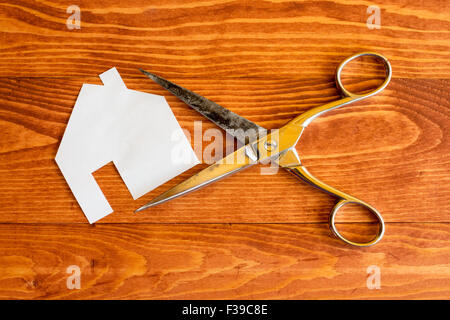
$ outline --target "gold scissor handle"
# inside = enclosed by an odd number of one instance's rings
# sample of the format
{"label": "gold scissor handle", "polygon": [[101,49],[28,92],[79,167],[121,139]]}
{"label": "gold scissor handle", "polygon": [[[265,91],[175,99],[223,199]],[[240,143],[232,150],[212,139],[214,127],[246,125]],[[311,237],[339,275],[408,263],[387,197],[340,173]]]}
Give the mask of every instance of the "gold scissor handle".
{"label": "gold scissor handle", "polygon": [[[338,100],[330,102],[324,105],[313,108],[300,115],[291,121],[284,127],[279,130],[283,132],[283,137],[280,141],[286,140],[287,145],[298,143],[297,142],[304,129],[315,119],[321,115],[329,111],[374,95],[383,90],[389,84],[392,74],[392,69],[390,63],[383,55],[372,52],[362,52],[351,56],[342,61],[337,68],[335,77],[337,87],[341,94],[342,98]],[[279,158],[279,164],[288,169],[292,173],[301,179],[314,186],[338,198],[339,200],[330,213],[329,221],[330,229],[336,237],[348,244],[361,247],[372,245],[380,241],[384,234],[385,228],[383,218],[377,210],[365,202],[338,190],[322,182],[309,173],[307,169],[300,164],[300,160],[294,149],[287,152]],[[383,83],[377,88],[363,94],[356,94],[347,90],[342,83],[341,78],[341,74],[344,67],[351,61],[362,56],[373,56],[382,61],[384,65],[386,73],[386,77]],[[335,223],[335,218],[339,210],[345,205],[350,203],[354,203],[362,206],[369,210],[377,219],[379,224],[379,229],[375,238],[368,242],[362,243],[355,242],[345,238],[337,229]],[[293,134],[289,134],[291,127]]]}
{"label": "gold scissor handle", "polygon": [[[289,122],[288,125],[298,125],[306,128],[313,120],[327,112],[357,101],[373,96],[383,90],[390,82],[392,74],[392,68],[387,58],[380,54],[372,52],[361,52],[363,53],[358,53],[347,58],[339,64],[336,70],[335,78],[337,87],[342,97],[341,99],[310,109]],[[356,94],[347,90],[342,83],[341,76],[342,71],[346,64],[355,59],[362,56],[373,56],[382,61],[385,68],[386,74],[385,80],[378,88],[362,94]]]}
{"label": "gold scissor handle", "polygon": [[[362,52],[353,55],[347,58],[339,64],[336,70],[335,78],[337,87],[343,97],[362,98],[366,98],[376,94],[381,91],[387,86],[391,79],[392,73],[392,69],[390,64],[386,57],[380,54],[373,52]],[[362,56],[372,56],[377,58],[382,61],[385,68],[386,76],[384,81],[379,87],[364,94],[355,94],[347,90],[342,83],[341,76],[343,70],[346,65],[351,61]]]}
{"label": "gold scissor handle", "polygon": [[[373,245],[380,241],[384,234],[385,230],[385,226],[384,221],[380,213],[376,209],[365,202],[332,187],[328,185],[316,178],[302,165],[299,165],[294,167],[289,167],[289,171],[296,176],[306,182],[338,198],[339,200],[331,211],[329,218],[329,226],[334,235],[345,243],[355,246],[364,247]],[[373,239],[367,242],[361,243],[350,240],[344,237],[337,229],[335,219],[338,212],[343,206],[352,203],[357,204],[364,207],[377,218],[379,226],[377,234]]]}

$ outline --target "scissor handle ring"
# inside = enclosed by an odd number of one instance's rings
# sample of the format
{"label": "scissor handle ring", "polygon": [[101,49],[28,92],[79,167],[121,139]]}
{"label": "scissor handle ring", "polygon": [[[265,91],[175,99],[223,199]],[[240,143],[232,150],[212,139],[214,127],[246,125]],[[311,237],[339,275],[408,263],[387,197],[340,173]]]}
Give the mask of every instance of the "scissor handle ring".
{"label": "scissor handle ring", "polygon": [[[364,247],[371,246],[379,242],[383,236],[385,231],[385,226],[384,221],[380,213],[376,209],[365,203],[361,201],[353,200],[341,199],[334,207],[330,214],[329,219],[329,225],[331,230],[335,236],[344,242],[351,245],[360,247]],[[343,236],[339,232],[336,227],[335,222],[335,218],[339,210],[345,205],[349,204],[354,203],[362,206],[369,210],[377,219],[379,224],[379,229],[376,236],[371,240],[367,242],[363,243],[355,242],[347,239]]]}
{"label": "scissor handle ring", "polygon": [[[341,95],[345,97],[368,97],[376,94],[384,89],[389,83],[391,79],[392,73],[392,69],[390,64],[386,57],[380,54],[373,52],[361,52],[363,53],[358,53],[347,58],[338,65],[335,76],[338,89],[341,91]],[[355,94],[347,90],[342,83],[341,79],[341,75],[342,71],[346,64],[355,59],[362,56],[374,56],[382,61],[385,68],[386,73],[386,77],[383,83],[379,87],[374,90],[362,95]]]}

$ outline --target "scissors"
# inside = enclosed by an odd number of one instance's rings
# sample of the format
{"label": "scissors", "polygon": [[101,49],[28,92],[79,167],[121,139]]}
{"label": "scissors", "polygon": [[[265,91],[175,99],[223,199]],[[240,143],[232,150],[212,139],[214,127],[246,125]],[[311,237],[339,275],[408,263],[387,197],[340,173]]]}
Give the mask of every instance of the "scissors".
{"label": "scissors", "polygon": [[[384,234],[385,226],[381,214],[373,207],[360,199],[338,190],[314,177],[301,163],[300,159],[295,147],[305,129],[313,120],[327,112],[349,104],[372,96],[382,91],[388,84],[391,78],[392,72],[391,66],[388,60],[380,54],[372,52],[362,52],[351,56],[342,61],[337,67],[335,77],[337,87],[341,95],[340,99],[311,109],[298,116],[279,129],[269,132],[265,129],[204,97],[177,85],[156,75],[140,69],[141,72],[227,132],[236,137],[243,145],[239,149],[153,199],[153,200],[135,211],[137,212],[173,199],[261,162],[272,161],[302,180],[338,199],[329,216],[329,225],[332,232],[336,237],[347,244],[360,247],[371,246],[380,241]],[[346,64],[360,56],[373,56],[382,62],[386,72],[384,82],[377,88],[363,94],[355,94],[347,90],[342,83],[341,76],[342,71]],[[335,219],[338,211],[344,206],[351,203],[356,204],[365,208],[376,217],[379,227],[376,236],[368,242],[357,242],[347,239],[337,230]]]}

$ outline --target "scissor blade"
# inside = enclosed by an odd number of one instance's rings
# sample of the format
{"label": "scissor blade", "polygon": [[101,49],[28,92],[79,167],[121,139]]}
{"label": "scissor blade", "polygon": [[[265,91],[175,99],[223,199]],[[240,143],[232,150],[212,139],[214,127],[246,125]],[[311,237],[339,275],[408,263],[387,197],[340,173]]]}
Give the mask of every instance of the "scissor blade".
{"label": "scissor blade", "polygon": [[148,203],[135,211],[138,212],[148,208],[162,203],[183,195],[200,188],[253,165],[257,163],[246,156],[246,147],[242,147],[235,152],[203,170],[179,184],[158,196]]}
{"label": "scissor blade", "polygon": [[231,111],[204,97],[196,93],[186,89],[157,75],[148,72],[144,70],[140,69],[142,73],[173,94],[192,108],[223,129],[227,132],[235,137],[243,144],[255,141],[257,139],[259,132],[262,135],[266,134],[266,129]]}

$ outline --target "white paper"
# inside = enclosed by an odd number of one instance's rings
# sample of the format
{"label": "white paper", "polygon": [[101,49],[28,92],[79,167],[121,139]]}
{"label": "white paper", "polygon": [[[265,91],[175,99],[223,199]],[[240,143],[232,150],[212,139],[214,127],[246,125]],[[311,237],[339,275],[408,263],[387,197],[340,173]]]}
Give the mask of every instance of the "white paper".
{"label": "white paper", "polygon": [[136,199],[195,165],[199,163],[196,156],[164,97],[127,89],[115,67],[99,75],[104,85],[84,84],[77,99],[55,159],[66,180],[89,222],[93,223],[113,212],[111,207],[94,178],[92,173],[112,160],[133,198]]}

